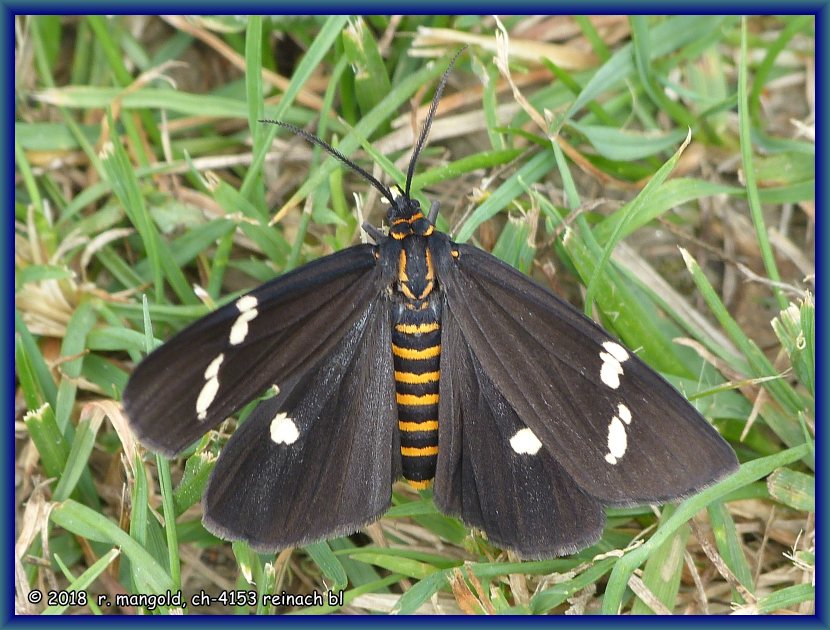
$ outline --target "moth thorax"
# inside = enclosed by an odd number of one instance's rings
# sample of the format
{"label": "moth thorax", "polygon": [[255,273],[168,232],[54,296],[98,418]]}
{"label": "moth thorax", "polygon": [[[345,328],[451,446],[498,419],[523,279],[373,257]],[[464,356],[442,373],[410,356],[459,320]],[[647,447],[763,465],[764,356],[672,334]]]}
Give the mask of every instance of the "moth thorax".
{"label": "moth thorax", "polygon": [[419,301],[427,299],[435,287],[435,279],[434,268],[431,254],[427,245],[427,237],[413,235],[403,239],[399,257],[397,286],[399,291],[407,301]]}

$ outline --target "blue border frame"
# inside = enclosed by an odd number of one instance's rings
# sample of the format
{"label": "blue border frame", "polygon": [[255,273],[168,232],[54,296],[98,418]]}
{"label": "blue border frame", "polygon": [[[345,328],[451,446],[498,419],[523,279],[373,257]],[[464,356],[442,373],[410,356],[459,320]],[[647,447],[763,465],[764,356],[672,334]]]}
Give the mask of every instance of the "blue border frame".
{"label": "blue border frame", "polygon": [[[14,82],[15,36],[15,16],[22,14],[49,14],[104,13],[108,14],[193,12],[196,7],[202,12],[215,7],[215,13],[225,13],[222,3],[211,4],[178,2],[174,4],[132,2],[121,4],[100,1],[77,3],[71,6],[52,0],[29,2],[4,2],[0,1],[0,21],[7,45],[6,62],[0,71],[6,88],[3,163],[7,184],[5,191],[7,210],[3,215],[4,237],[2,287],[6,298],[2,307],[3,331],[0,341],[6,372],[2,380],[6,404],[5,479],[0,489],[7,516],[0,524],[5,546],[2,552],[7,586],[0,590],[0,624],[36,625],[45,622],[43,618],[14,616],[15,576],[13,556],[15,540],[14,511],[15,444],[13,423],[15,391],[13,307],[14,267],[14,121],[15,103]],[[667,7],[653,2],[616,3],[592,1],[556,6],[538,0],[509,6],[509,14],[545,12],[555,14],[576,12],[582,14],[695,13],[816,14],[816,164],[818,173],[825,172],[825,151],[830,138],[822,114],[827,111],[826,54],[825,38],[830,30],[829,2],[762,3],[743,0],[726,4],[710,0]],[[816,185],[816,240],[817,268],[816,309],[818,313],[816,371],[817,468],[816,547],[816,615],[812,617],[731,618],[728,623],[747,624],[781,623],[827,627],[826,585],[824,581],[828,558],[824,542],[818,535],[826,530],[826,493],[824,456],[827,452],[823,420],[828,417],[824,359],[827,355],[827,339],[820,319],[825,310],[828,281],[823,272],[827,269],[826,224],[822,213],[828,209],[826,183],[819,175]],[[233,13],[279,12],[283,14],[338,13],[347,7],[337,2],[317,2],[312,5],[284,7],[270,2],[249,0],[231,7]],[[446,13],[497,11],[504,3],[440,2],[435,0],[395,4],[398,13],[420,14],[431,8]],[[175,618],[107,617],[98,618],[82,617],[80,623],[112,623],[123,620],[129,623],[179,623]],[[355,13],[387,13],[390,5],[376,1],[347,6]],[[557,625],[598,624],[597,618],[557,618],[551,622]],[[311,623],[331,623],[331,619],[281,618],[278,623],[307,626]],[[228,623],[228,617],[193,617],[183,623]],[[679,623],[727,623],[725,618],[680,618]],[[613,623],[662,623],[666,620],[614,618]],[[357,623],[377,622],[390,623],[389,618],[359,617]],[[453,619],[450,623],[480,623],[485,619]],[[61,617],[60,623],[78,623],[79,617]],[[338,617],[337,621],[354,623],[354,619]],[[253,618],[260,622],[275,623],[269,618]],[[532,623],[549,623],[543,619],[527,619]],[[413,619],[405,618],[399,621],[412,623]]]}
{"label": "blue border frame", "polygon": [[14,172],[14,130],[15,91],[7,88],[14,83],[14,61],[15,57],[14,20],[10,13],[5,10],[0,13],[0,25],[6,37],[6,62],[0,68],[3,86],[7,86],[5,92],[4,107],[7,111],[3,117],[4,150],[2,154],[4,179],[8,182],[4,192],[8,210],[3,213],[3,240],[5,246],[2,251],[3,267],[0,282],[4,297],[2,311],[2,334],[0,338],[0,351],[4,357],[2,383],[7,422],[3,443],[7,445],[4,451],[4,478],[0,484],[0,497],[2,497],[6,518],[0,519],[0,529],[5,545],[0,556],[5,559],[4,566],[8,586],[0,590],[0,613],[5,624],[14,608],[15,586],[14,552],[15,544],[15,462],[14,413],[15,386],[14,349],[14,279]]}
{"label": "blue border frame", "polygon": [[[636,0],[628,3],[596,0],[581,2],[554,3],[543,0],[525,0],[507,5],[503,2],[462,0],[451,2],[433,0],[411,1],[395,3],[395,13],[417,15],[425,14],[427,9],[441,9],[442,13],[453,15],[469,13],[497,13],[506,6],[511,10],[505,14],[515,15],[543,13],[551,15],[580,14],[654,14],[669,15],[698,14],[739,15],[810,14],[817,15],[826,9],[828,3],[814,0],[795,0],[791,2],[763,2],[748,0],[735,0],[726,3],[710,0],[682,3],[670,3]],[[33,0],[29,2],[0,2],[6,15],[32,14],[104,14],[108,15],[194,13],[193,9],[199,9],[205,15],[208,9],[215,9],[212,14],[266,14],[293,15],[345,13],[344,8],[350,9],[349,13],[370,15],[390,13],[388,2],[366,0],[345,5],[332,0],[310,2],[306,4],[281,4],[266,0],[244,0],[239,3],[181,1],[170,3],[137,1],[117,3],[93,0],[68,4],[57,0]]]}
{"label": "blue border frame", "polygon": [[[822,425],[828,419],[827,400],[827,388],[828,384],[824,362],[828,355],[827,337],[822,316],[826,311],[827,290],[830,285],[824,273],[828,267],[828,254],[825,248],[828,239],[826,218],[821,210],[827,209],[827,181],[820,174],[816,179],[816,235],[815,239],[817,279],[816,286],[816,372],[816,514],[816,618],[826,627],[828,623],[826,597],[828,593],[827,586],[822,579],[827,576],[828,558],[826,540],[819,539],[819,534],[827,534],[826,512],[828,503],[826,479],[827,428]],[[827,112],[828,95],[827,62],[828,49],[825,38],[830,31],[830,12],[827,4],[822,4],[816,16],[816,96],[816,174],[826,173],[826,153],[828,145],[828,127],[822,114]]]}

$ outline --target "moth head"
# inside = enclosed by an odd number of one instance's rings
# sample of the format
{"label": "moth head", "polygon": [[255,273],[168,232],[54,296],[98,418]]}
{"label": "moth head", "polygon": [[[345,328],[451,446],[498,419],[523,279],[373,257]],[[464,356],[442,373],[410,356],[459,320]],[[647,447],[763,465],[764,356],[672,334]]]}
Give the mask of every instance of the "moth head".
{"label": "moth head", "polygon": [[410,198],[399,186],[395,186],[394,193],[394,201],[389,207],[387,211],[387,222],[391,225],[398,219],[409,220],[414,216],[421,211],[420,203],[415,199]]}
{"label": "moth head", "polygon": [[395,202],[387,211],[387,221],[390,227],[390,235],[399,239],[409,235],[429,236],[434,229],[434,217],[427,218],[423,213],[419,201],[411,198],[398,188],[400,194],[395,197]]}

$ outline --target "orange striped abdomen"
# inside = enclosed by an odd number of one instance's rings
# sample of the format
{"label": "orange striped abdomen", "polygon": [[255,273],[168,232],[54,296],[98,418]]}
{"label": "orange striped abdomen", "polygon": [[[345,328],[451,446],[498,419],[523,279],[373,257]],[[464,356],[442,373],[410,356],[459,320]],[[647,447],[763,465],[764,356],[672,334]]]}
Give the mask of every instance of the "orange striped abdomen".
{"label": "orange striped abdomen", "polygon": [[402,475],[414,488],[423,489],[430,486],[435,474],[438,449],[438,420],[440,349],[440,323],[431,310],[419,310],[401,309],[399,321],[395,323],[392,333],[395,384],[400,436],[402,463]]}

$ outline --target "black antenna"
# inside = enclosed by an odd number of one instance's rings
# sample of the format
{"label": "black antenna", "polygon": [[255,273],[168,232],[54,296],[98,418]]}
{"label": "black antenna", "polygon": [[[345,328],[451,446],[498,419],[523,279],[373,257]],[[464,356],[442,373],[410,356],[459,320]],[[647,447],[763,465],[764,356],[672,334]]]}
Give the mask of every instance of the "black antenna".
{"label": "black antenna", "polygon": [[368,181],[389,200],[394,207],[395,201],[391,191],[373,176],[364,169],[345,156],[336,149],[321,139],[306,131],[292,124],[277,120],[267,119],[257,121],[261,123],[274,124],[283,127],[313,143],[320,147],[358,173]]}
{"label": "black antenna", "polygon": [[418,157],[426,141],[438,103],[442,95],[448,76],[459,56],[466,50],[467,46],[465,44],[454,56],[442,76],[434,96],[417,142],[414,149],[409,165],[407,173],[406,186],[404,193],[405,197],[409,198],[410,194],[411,184]]}

